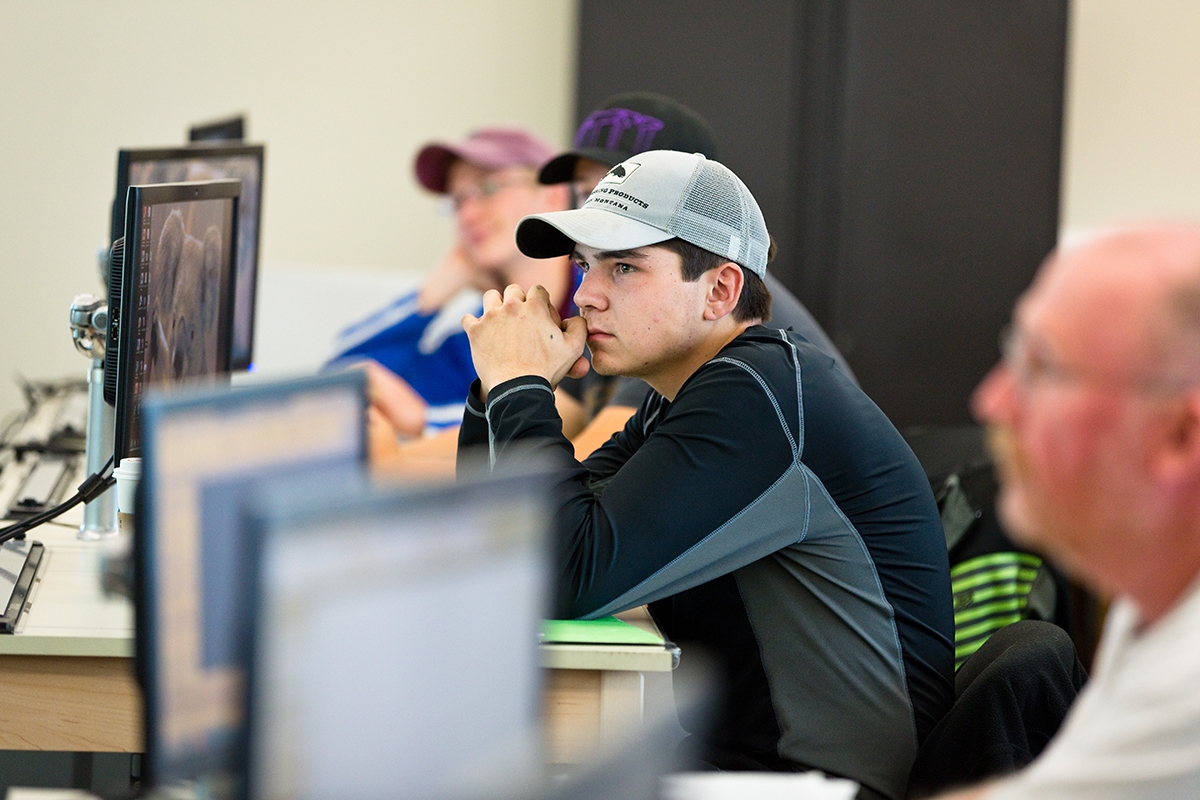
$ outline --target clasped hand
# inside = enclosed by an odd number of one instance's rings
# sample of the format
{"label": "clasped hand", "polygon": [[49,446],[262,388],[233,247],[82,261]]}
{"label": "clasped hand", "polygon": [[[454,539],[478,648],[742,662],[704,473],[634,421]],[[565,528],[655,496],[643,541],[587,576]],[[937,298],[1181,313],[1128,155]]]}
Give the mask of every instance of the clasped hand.
{"label": "clasped hand", "polygon": [[509,285],[503,292],[488,290],[483,297],[483,315],[478,318],[470,314],[463,317],[462,324],[469,338],[472,357],[481,385],[481,399],[485,400],[492,388],[508,380],[527,375],[542,376],[555,388],[564,377],[583,377],[590,367],[583,353],[587,339],[587,325],[581,317],[573,317],[563,321],[550,301],[547,291],[540,285],[533,286],[527,293],[516,285]]}

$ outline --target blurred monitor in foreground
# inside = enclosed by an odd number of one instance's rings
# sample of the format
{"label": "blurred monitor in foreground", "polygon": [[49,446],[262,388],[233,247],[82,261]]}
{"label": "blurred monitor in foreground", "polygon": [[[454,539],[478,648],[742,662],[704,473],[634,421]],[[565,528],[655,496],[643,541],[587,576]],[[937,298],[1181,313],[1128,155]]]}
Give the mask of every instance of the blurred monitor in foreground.
{"label": "blurred monitor in foreground", "polygon": [[246,120],[244,116],[239,115],[223,119],[197,124],[189,128],[189,142],[226,141],[242,141],[245,137]]}
{"label": "blurred monitor in foreground", "polygon": [[212,142],[167,148],[121,149],[118,155],[116,193],[113,208],[111,235],[114,241],[123,234],[126,194],[128,186],[221,179],[241,180],[242,186],[238,223],[239,240],[235,270],[236,277],[233,304],[233,331],[230,369],[247,370],[252,364],[255,308],[265,149],[263,145]]}
{"label": "blurred monitor in foreground", "polygon": [[539,711],[541,683],[537,633],[548,602],[546,481],[527,476],[382,495],[323,508],[286,492],[271,498],[260,514],[262,557],[250,705],[251,799],[256,800],[506,797],[537,776],[541,759]]}
{"label": "blurred monitor in foreground", "polygon": [[141,401],[148,389],[191,379],[229,374],[233,267],[238,239],[237,218],[241,185],[235,181],[200,182],[129,187],[123,245],[114,246],[114,262],[110,268],[109,342],[116,344],[106,352],[105,395],[115,406],[115,467],[123,458],[141,456]]}
{"label": "blurred monitor in foreground", "polygon": [[293,381],[256,385],[242,389],[150,395],[144,403],[143,467],[134,547],[139,678],[143,686],[147,775],[152,786],[195,781],[202,797],[223,798],[244,796],[246,688],[249,659],[256,541],[244,534],[241,512],[265,480],[290,480],[305,485],[305,495],[361,491],[365,450],[365,392],[362,374],[352,371]]}

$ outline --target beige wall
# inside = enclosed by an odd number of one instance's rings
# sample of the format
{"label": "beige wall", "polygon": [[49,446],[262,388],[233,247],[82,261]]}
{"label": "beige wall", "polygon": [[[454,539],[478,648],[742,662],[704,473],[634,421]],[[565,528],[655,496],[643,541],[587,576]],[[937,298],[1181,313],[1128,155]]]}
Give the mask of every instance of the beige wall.
{"label": "beige wall", "polygon": [[1200,218],[1200,3],[1193,0],[1073,0],[1070,40],[1063,182],[1062,229],[1067,235],[1113,222],[1162,216]]}
{"label": "beige wall", "polygon": [[215,0],[202,2],[40,0],[0,3],[0,406],[0,414],[21,405],[11,376],[48,377],[85,373],[87,363],[71,347],[66,312],[75,293],[100,291],[94,251],[106,239],[118,147],[167,145],[183,141],[189,124],[237,112],[248,113],[250,138],[268,144],[261,257],[269,263],[364,266],[398,270],[424,267],[436,260],[450,239],[450,226],[411,179],[411,157],[430,137],[456,137],[483,123],[522,123],[558,144],[566,144],[572,130],[576,4],[568,0],[402,2],[397,0]]}
{"label": "beige wall", "polygon": [[[569,0],[402,2],[395,0],[210,0],[204,3],[153,3],[146,0],[0,2],[0,413],[21,402],[11,378],[18,371],[33,378],[85,373],[86,362],[70,348],[65,312],[74,293],[99,290],[93,251],[105,239],[117,148],[181,142],[188,124],[238,111],[248,112],[251,137],[269,144],[262,256],[268,264],[343,265],[401,271],[422,269],[438,257],[450,237],[449,224],[410,180],[410,155],[429,136],[456,136],[483,122],[524,123],[561,145],[570,135],[576,5]],[[1161,215],[1200,217],[1200,8],[1195,0],[1074,0],[1072,15],[1064,159],[1062,228],[1068,233],[1124,219]]]}

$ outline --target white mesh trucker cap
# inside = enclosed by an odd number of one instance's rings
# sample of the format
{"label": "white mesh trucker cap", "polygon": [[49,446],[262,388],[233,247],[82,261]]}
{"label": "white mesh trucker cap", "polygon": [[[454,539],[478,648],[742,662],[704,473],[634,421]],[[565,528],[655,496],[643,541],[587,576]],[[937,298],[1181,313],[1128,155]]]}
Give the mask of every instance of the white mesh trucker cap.
{"label": "white mesh trucker cap", "polygon": [[515,232],[519,249],[529,257],[546,258],[571,254],[577,242],[603,251],[632,249],[678,238],[736,263],[761,277],[765,275],[770,240],[761,211],[745,184],[728,168],[699,154],[661,150],[642,152],[613,167],[597,185],[581,209],[531,215],[522,219]]}

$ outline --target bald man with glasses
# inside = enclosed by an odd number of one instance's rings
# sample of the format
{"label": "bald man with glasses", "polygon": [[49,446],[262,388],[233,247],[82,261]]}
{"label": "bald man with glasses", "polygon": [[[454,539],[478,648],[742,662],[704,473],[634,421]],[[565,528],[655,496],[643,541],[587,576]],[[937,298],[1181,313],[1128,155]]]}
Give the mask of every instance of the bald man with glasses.
{"label": "bald man with glasses", "polygon": [[1200,226],[1189,224],[1125,229],[1052,255],[1016,307],[1013,324],[1003,338],[1003,359],[976,390],[974,412],[986,425],[1001,484],[997,510],[1013,536],[1046,553],[1104,596],[1114,598],[1091,678],[1054,740],[1033,764],[1009,779],[953,795],[959,799],[1200,798],[1200,500]]}

